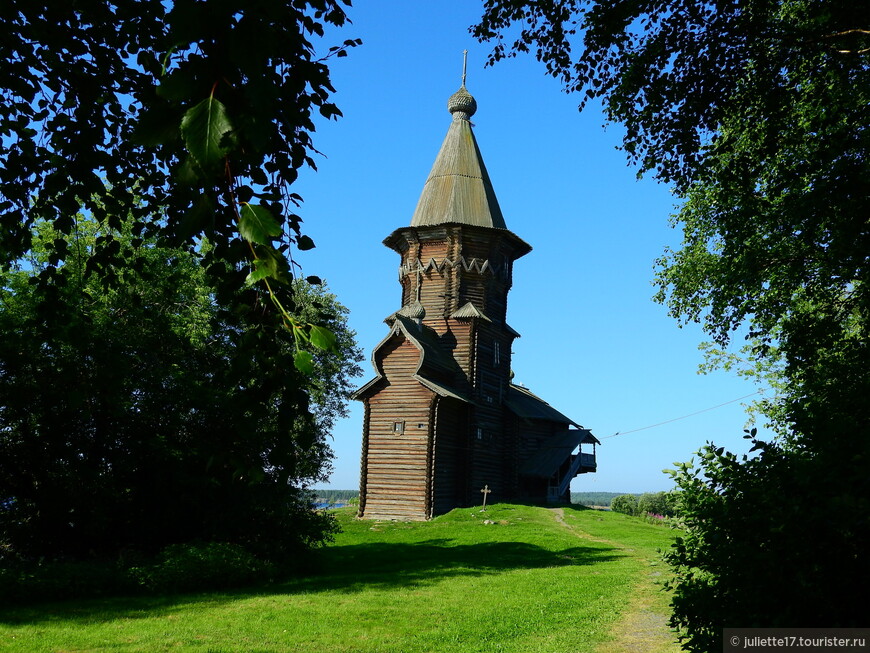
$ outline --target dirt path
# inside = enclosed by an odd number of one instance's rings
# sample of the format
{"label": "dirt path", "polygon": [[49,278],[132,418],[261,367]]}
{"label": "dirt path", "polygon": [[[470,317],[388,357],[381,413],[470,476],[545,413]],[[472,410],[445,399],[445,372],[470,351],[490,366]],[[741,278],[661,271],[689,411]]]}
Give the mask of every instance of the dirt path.
{"label": "dirt path", "polygon": [[[656,593],[660,590],[655,583],[662,573],[654,568],[647,567],[643,576],[633,590],[630,602],[612,628],[613,640],[602,645],[598,649],[599,653],[677,653],[681,650],[667,624],[667,616],[656,603]],[[617,542],[596,538],[568,524],[562,508],[552,508],[551,510],[557,523],[565,527],[578,537],[592,541],[609,544],[630,554],[632,550]]]}

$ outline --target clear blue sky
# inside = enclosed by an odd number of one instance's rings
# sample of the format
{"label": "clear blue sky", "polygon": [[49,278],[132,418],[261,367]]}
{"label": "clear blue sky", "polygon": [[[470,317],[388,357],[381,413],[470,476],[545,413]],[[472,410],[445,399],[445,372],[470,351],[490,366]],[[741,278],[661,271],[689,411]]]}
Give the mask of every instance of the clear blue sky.
{"label": "clear blue sky", "polygon": [[[306,199],[300,213],[317,248],[298,257],[306,274],[321,275],[350,311],[350,324],[367,356],[388,331],[383,319],[401,306],[397,276],[398,256],[380,242],[397,227],[408,225],[430,168],[450,122],[445,100],[460,86],[462,50],[469,50],[467,87],[478,102],[475,133],[509,229],[534,247],[532,253],[516,262],[508,309],[508,323],[523,335],[514,344],[514,378],[602,439],[598,452],[598,473],[579,476],[572,484],[572,491],[642,492],[669,489],[671,481],[661,470],[688,459],[709,439],[740,454],[747,449],[742,433],[747,419],[741,401],[635,434],[626,432],[694,413],[755,392],[756,386],[730,372],[699,375],[701,330],[693,325],[682,328],[651,300],[654,262],[666,245],[678,246],[681,234],[668,226],[675,204],[669,189],[647,178],[639,181],[620,150],[620,126],[603,126],[603,115],[595,106],[578,114],[578,97],[565,94],[532,57],[522,57],[484,69],[488,46],[476,44],[466,29],[478,18],[479,2],[464,0],[368,0],[349,10],[353,24],[330,38],[362,38],[364,43],[345,58],[330,60],[337,103],[345,116],[337,122],[320,122],[314,143],[326,158],[319,158],[318,172],[304,173],[294,189]],[[339,422],[333,433],[334,469],[328,488],[358,488],[363,407],[355,402],[350,419]],[[372,377],[371,364],[367,359],[361,384]]]}

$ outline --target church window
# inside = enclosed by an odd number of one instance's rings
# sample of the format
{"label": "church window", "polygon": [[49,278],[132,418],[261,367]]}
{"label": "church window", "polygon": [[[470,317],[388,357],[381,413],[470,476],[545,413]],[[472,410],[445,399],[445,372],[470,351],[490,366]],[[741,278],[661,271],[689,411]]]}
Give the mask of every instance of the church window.
{"label": "church window", "polygon": [[395,433],[400,434],[404,432],[404,421],[393,422],[393,432]]}
{"label": "church window", "polygon": [[476,430],[476,439],[478,440],[482,440],[483,438],[483,429],[479,427]]}
{"label": "church window", "polygon": [[494,341],[493,354],[493,362],[494,366],[498,366],[500,363],[500,341]]}

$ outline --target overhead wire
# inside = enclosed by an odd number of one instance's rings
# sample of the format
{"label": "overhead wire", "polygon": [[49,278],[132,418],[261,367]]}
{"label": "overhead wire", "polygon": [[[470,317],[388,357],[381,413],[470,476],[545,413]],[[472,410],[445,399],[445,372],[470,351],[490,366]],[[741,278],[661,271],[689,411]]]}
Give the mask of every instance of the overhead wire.
{"label": "overhead wire", "polygon": [[602,440],[650,429],[681,420],[706,412],[746,399],[758,394],[762,391],[758,390],[754,392],[732,400],[685,415],[667,420],[643,427],[621,432],[617,432],[611,435],[602,437]]}

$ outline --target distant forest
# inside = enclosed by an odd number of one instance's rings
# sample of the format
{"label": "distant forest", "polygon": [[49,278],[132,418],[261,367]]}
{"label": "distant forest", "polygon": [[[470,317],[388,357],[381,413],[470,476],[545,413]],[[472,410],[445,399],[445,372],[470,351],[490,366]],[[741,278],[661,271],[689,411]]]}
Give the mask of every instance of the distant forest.
{"label": "distant forest", "polygon": [[352,499],[358,498],[359,494],[358,490],[336,490],[321,489],[317,490],[313,490],[317,498],[316,503],[323,503],[327,502],[332,503],[345,503]]}
{"label": "distant forest", "polygon": [[[589,506],[602,506],[609,507],[613,498],[626,493],[614,492],[571,492],[571,501],[573,504]],[[317,497],[317,502],[341,503],[358,498],[359,494],[358,490],[332,490],[322,489],[320,490],[313,490]]]}
{"label": "distant forest", "polygon": [[588,506],[598,506],[609,507],[613,498],[626,493],[612,492],[572,492],[570,496],[571,502],[573,504]]}

